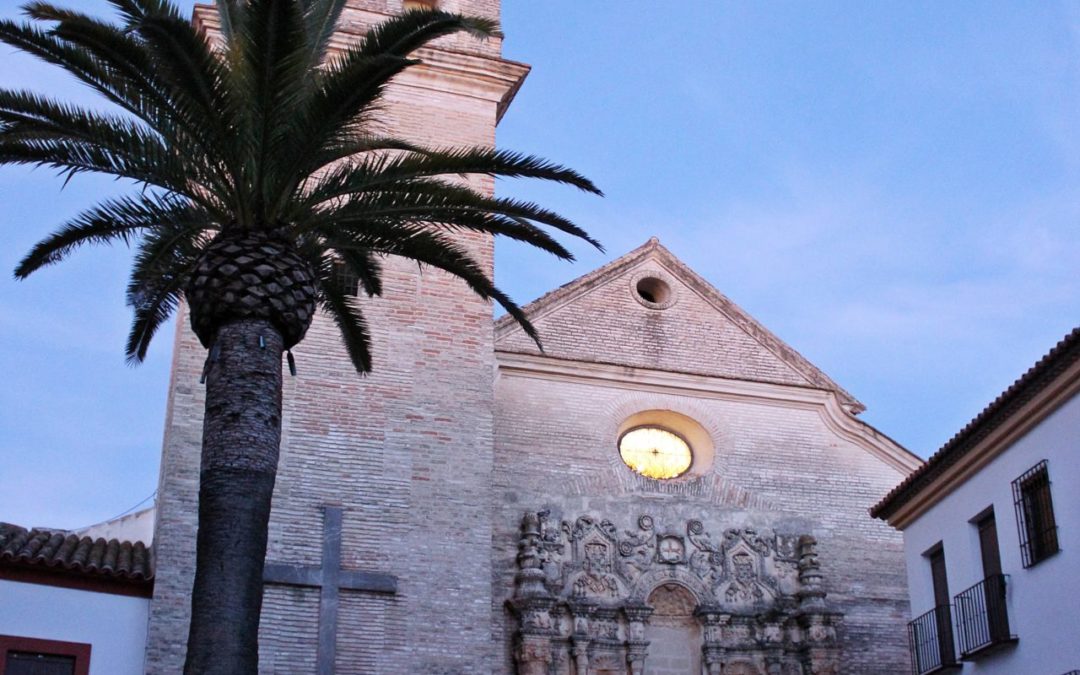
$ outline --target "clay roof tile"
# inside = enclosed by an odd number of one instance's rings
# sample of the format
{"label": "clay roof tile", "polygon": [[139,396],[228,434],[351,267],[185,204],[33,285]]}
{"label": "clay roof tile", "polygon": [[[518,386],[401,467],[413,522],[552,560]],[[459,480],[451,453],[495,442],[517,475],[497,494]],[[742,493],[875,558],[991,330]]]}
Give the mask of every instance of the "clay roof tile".
{"label": "clay roof tile", "polygon": [[35,568],[118,581],[138,581],[153,579],[152,559],[144,543],[100,538],[96,540],[60,531],[36,529],[30,530],[8,523],[0,522],[0,566],[5,567]]}

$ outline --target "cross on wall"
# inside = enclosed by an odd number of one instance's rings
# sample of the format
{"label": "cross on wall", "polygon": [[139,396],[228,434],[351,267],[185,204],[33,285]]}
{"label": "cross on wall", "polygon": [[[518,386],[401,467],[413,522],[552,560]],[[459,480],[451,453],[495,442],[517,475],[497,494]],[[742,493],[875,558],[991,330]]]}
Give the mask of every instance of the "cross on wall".
{"label": "cross on wall", "polygon": [[333,675],[336,653],[337,618],[341,589],[393,595],[397,592],[397,578],[389,574],[365,571],[341,569],[342,508],[335,506],[323,506],[323,517],[322,558],[320,567],[266,562],[264,568],[264,584],[271,584],[315,588],[320,588],[317,659],[317,674],[324,675]]}

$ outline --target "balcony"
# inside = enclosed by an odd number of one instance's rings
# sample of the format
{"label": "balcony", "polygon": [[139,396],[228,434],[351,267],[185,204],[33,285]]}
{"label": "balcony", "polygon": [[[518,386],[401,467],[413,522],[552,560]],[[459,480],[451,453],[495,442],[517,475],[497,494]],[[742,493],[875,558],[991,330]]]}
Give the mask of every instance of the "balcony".
{"label": "balcony", "polygon": [[1006,591],[1007,575],[998,574],[990,576],[954,597],[957,627],[962,659],[971,660],[991,649],[1016,642],[1018,638],[1010,633],[1006,602]]}
{"label": "balcony", "polygon": [[918,675],[924,675],[957,668],[961,665],[956,661],[951,618],[951,606],[941,605],[913,620],[908,625],[913,670]]}

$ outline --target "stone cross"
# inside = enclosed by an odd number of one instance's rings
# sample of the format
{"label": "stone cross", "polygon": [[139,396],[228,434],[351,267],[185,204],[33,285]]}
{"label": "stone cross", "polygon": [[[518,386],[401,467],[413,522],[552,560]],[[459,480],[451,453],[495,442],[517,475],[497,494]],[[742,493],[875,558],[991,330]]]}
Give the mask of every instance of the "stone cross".
{"label": "stone cross", "polygon": [[395,576],[381,573],[341,569],[342,508],[335,506],[324,506],[323,511],[322,565],[317,567],[266,562],[264,568],[264,584],[272,584],[320,588],[317,660],[317,674],[324,675],[333,675],[336,652],[336,633],[340,589],[389,594],[397,593],[397,580]]}

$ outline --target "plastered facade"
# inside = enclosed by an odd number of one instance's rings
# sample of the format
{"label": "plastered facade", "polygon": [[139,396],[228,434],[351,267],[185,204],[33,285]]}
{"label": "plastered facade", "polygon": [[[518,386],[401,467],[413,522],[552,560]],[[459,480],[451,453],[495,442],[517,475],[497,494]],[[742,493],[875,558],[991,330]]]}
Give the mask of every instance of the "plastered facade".
{"label": "plastered facade", "polygon": [[[1001,569],[1006,576],[1004,608],[1011,636],[1016,638],[1015,643],[980,655],[965,665],[964,670],[970,673],[1000,675],[1015,673],[1065,673],[1080,666],[1080,646],[1075,639],[1075,599],[1080,596],[1080,560],[1076,552],[1080,529],[1080,474],[1075,459],[1080,426],[1080,395],[1073,394],[1071,398],[903,528],[913,616],[921,615],[935,607],[930,564],[925,552],[940,546],[946,561],[948,591],[954,596],[983,581],[985,576],[974,519],[992,509],[995,516]],[[1060,551],[1034,565],[1024,568],[1012,484],[1018,476],[1045,459],[1047,466],[1052,507]]]}

